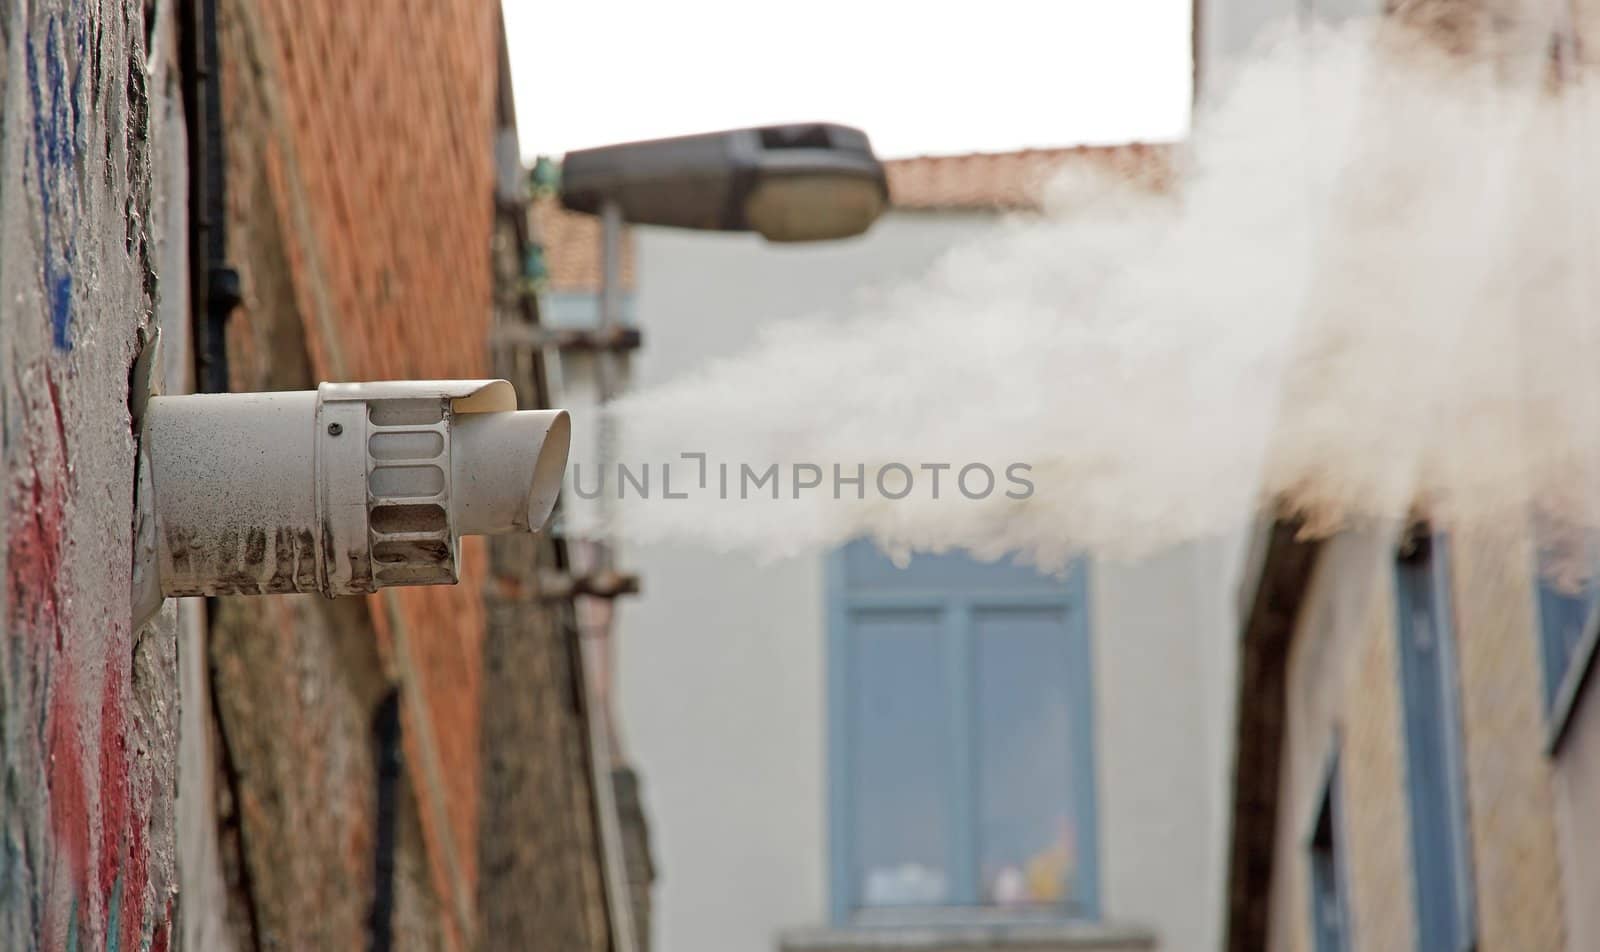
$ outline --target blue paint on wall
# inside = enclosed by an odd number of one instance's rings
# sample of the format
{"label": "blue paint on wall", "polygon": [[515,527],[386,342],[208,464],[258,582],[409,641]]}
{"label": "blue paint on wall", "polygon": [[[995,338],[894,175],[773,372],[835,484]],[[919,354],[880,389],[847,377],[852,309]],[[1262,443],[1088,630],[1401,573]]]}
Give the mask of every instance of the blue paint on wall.
{"label": "blue paint on wall", "polygon": [[106,952],[120,952],[122,925],[122,909],[124,885],[124,877],[120,870],[114,882],[112,894],[107,915],[106,936]]}
{"label": "blue paint on wall", "polygon": [[[26,67],[31,98],[34,164],[41,219],[43,281],[53,344],[59,351],[71,350],[73,275],[76,252],[74,236],[77,205],[75,198],[75,173],[78,159],[77,134],[80,121],[76,100],[82,70],[69,85],[62,51],[60,21],[50,16],[46,30],[30,30],[27,37]],[[81,29],[77,41],[81,52],[88,40]]]}

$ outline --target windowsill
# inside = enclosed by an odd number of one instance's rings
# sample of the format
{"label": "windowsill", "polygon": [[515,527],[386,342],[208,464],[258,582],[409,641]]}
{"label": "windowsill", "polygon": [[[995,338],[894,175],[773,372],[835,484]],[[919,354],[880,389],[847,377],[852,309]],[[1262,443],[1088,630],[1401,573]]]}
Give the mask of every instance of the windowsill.
{"label": "windowsill", "polygon": [[1556,756],[1584,692],[1600,651],[1600,626],[1591,621],[1582,640],[1575,649],[1549,713],[1546,749],[1551,756]]}
{"label": "windowsill", "polygon": [[972,952],[1124,952],[1156,949],[1155,936],[1148,930],[1126,925],[1099,923],[996,922],[987,924],[823,927],[787,930],[779,938],[778,949],[782,952]]}

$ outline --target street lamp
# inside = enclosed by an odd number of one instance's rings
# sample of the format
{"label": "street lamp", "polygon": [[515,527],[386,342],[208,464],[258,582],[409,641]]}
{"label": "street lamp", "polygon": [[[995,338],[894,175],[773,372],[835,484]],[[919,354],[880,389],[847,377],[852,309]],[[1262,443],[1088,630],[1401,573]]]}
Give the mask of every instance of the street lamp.
{"label": "street lamp", "polygon": [[[753,127],[612,145],[568,152],[562,163],[559,198],[567,209],[600,216],[602,277],[598,329],[602,341],[614,333],[619,318],[620,244],[623,223],[730,232],[757,232],[770,241],[786,243],[843,239],[864,233],[889,205],[887,176],[863,131],[830,122]],[[595,359],[601,412],[596,429],[602,470],[613,460],[614,430],[603,408],[615,394],[617,373],[608,351],[602,350]],[[609,546],[600,546],[597,570],[611,573]],[[602,512],[609,508],[608,497],[602,494]]]}
{"label": "street lamp", "polygon": [[566,208],[604,216],[606,204],[615,203],[622,219],[632,223],[721,231],[755,231],[770,241],[791,242],[839,239],[864,233],[885,208],[889,199],[885,173],[864,132],[844,125],[818,123],[748,128],[599,147],[567,153],[562,166],[561,199]]}
{"label": "street lamp", "polygon": [[[611,340],[619,319],[620,245],[623,223],[730,232],[755,232],[776,243],[844,239],[864,233],[888,206],[889,194],[885,172],[863,131],[839,125],[816,123],[748,128],[607,146],[567,153],[562,163],[560,197],[565,208],[600,216],[602,274],[598,328],[600,340]],[[598,685],[583,678],[586,693],[598,689],[599,698],[590,698],[590,739],[594,751],[596,795],[601,802],[600,835],[619,948],[627,952],[634,947],[622,842],[611,775],[597,765],[627,770],[614,756],[610,670],[612,605],[602,600],[592,610],[595,650],[602,659]],[[611,352],[603,347],[595,354],[600,412],[595,427],[602,473],[616,457],[614,424],[605,406],[616,393],[617,372]],[[607,540],[594,545],[592,574],[610,591],[623,591]],[[611,506],[602,484],[601,513],[606,515]]]}

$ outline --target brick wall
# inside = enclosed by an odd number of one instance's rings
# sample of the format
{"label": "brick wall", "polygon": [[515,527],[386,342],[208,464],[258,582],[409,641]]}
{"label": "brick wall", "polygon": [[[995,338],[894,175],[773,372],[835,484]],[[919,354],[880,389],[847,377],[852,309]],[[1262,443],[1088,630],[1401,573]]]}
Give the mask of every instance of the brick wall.
{"label": "brick wall", "polygon": [[[492,217],[496,9],[490,0],[465,0],[362,10],[333,1],[222,0],[224,99],[228,131],[230,260],[242,271],[245,301],[229,332],[236,390],[310,387],[319,381],[487,376],[486,338],[491,314],[489,243]],[[231,746],[241,777],[244,866],[263,920],[303,925],[330,896],[349,906],[343,920],[357,929],[371,899],[372,750],[366,726],[376,694],[359,690],[319,694],[306,715],[282,735],[256,731],[285,691],[302,697],[318,678],[304,661],[341,662],[329,640],[344,636],[331,625],[276,621],[254,604],[229,617],[212,644],[219,679],[256,705],[235,712],[230,734],[255,741]],[[375,661],[343,658],[342,681],[360,680],[362,663],[400,687],[405,764],[444,940],[458,947],[471,937],[476,872],[483,548],[467,540],[459,586],[387,591],[370,599],[361,634],[375,643]],[[331,894],[317,874],[320,839],[298,844],[311,861],[300,867],[270,861],[277,830],[300,828],[295,799],[312,804],[325,793],[333,803],[349,799],[352,824],[336,857],[346,871]],[[239,668],[247,640],[276,630],[289,643],[279,658]],[[349,775],[323,775],[282,759],[300,745],[348,766]],[[248,810],[255,799],[273,807],[252,832]]]}
{"label": "brick wall", "polygon": [[[411,948],[521,947],[546,940],[574,950],[603,948],[606,939],[593,833],[582,712],[573,708],[564,628],[534,591],[498,608],[494,628],[483,598],[491,585],[488,548],[475,538],[463,540],[459,586],[388,590],[355,603],[317,599],[229,600],[214,622],[210,651],[230,791],[222,804],[224,823],[239,830],[232,849],[236,905],[247,908],[256,939],[282,948],[358,946],[375,893],[374,848],[382,824],[373,795],[379,751],[367,728],[387,691],[398,691],[405,781],[397,831],[396,940]],[[221,0],[225,119],[227,125],[229,260],[241,271],[244,301],[229,330],[234,390],[297,389],[322,380],[491,377],[487,340],[496,305],[492,240],[496,228],[494,142],[501,129],[498,7],[493,0],[464,0],[363,9],[337,0]],[[549,544],[527,542],[523,573],[548,560]]]}
{"label": "brick wall", "polygon": [[[134,629],[130,596],[135,446],[127,402],[129,367],[156,314],[159,264],[167,260],[160,230],[169,183],[156,164],[168,130],[158,122],[169,73],[146,59],[144,2],[111,0],[94,4],[40,0],[0,5],[0,390],[0,771],[0,948],[168,949],[176,922],[174,849],[177,689],[175,629],[171,609],[150,625]],[[182,257],[159,278],[183,287]]]}
{"label": "brick wall", "polygon": [[454,0],[361,8],[333,0],[224,0],[224,10],[258,45],[246,63],[224,56],[232,80],[245,81],[235,70],[251,69],[270,101],[261,143],[279,217],[289,224],[286,240],[294,255],[296,307],[307,328],[306,342],[318,376],[352,379],[470,376],[486,368],[485,339],[491,308],[489,241],[494,194],[493,113],[497,64],[496,7],[492,0]]}

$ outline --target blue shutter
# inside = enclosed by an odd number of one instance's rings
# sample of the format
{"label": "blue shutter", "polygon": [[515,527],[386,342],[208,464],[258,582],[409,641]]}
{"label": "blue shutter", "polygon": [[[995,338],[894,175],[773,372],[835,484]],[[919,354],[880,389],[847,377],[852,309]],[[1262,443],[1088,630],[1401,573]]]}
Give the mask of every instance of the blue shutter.
{"label": "blue shutter", "polygon": [[1423,539],[1418,542],[1415,551],[1398,559],[1396,574],[1400,672],[1403,704],[1407,779],[1419,949],[1442,952],[1466,952],[1475,946],[1475,909],[1465,797],[1455,651],[1448,596],[1446,554],[1442,538]]}
{"label": "blue shutter", "polygon": [[[1004,891],[1060,885],[1047,910],[1059,916],[1096,916],[1099,907],[1085,571],[1079,566],[1063,577],[1044,576],[1025,566],[979,562],[958,554],[914,557],[910,565],[898,568],[866,542],[855,542],[835,553],[828,562],[829,843],[832,917],[841,924],[863,917],[916,920],[919,908],[939,907],[939,920],[949,922],[951,909],[989,905]],[[1049,840],[1058,825],[1064,830],[1059,850]],[[1004,866],[1005,890],[994,870]]]}

